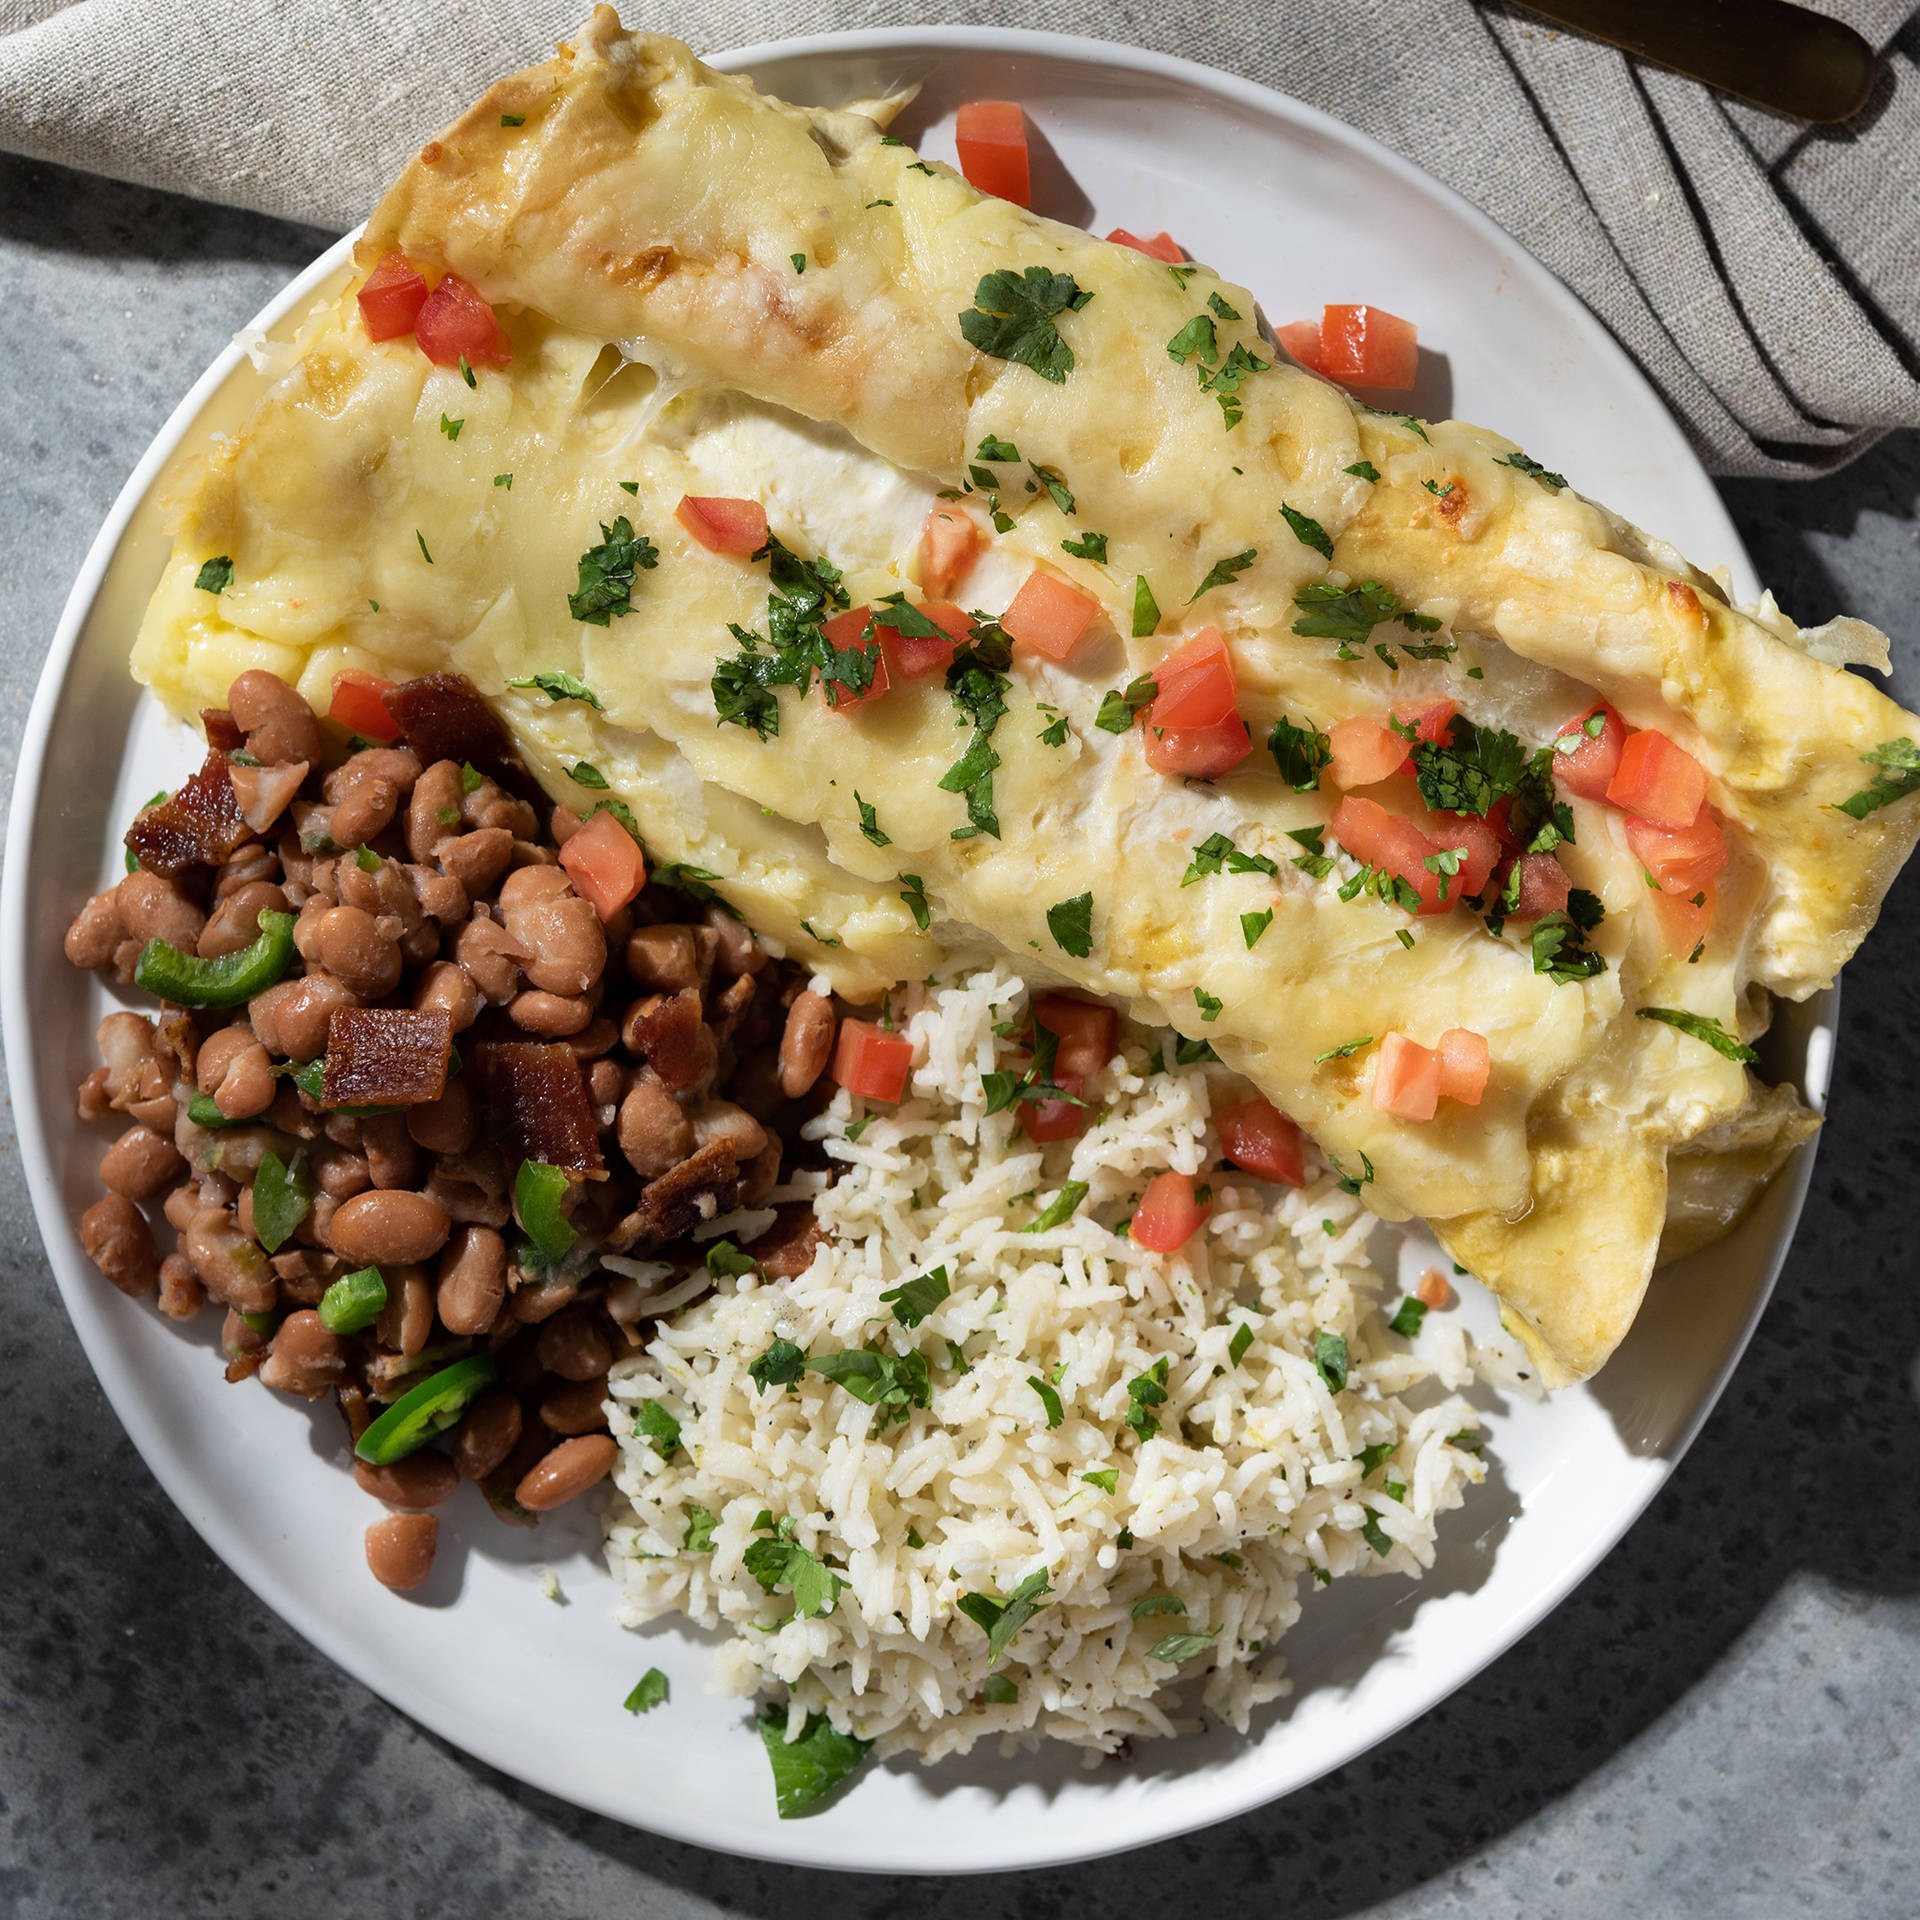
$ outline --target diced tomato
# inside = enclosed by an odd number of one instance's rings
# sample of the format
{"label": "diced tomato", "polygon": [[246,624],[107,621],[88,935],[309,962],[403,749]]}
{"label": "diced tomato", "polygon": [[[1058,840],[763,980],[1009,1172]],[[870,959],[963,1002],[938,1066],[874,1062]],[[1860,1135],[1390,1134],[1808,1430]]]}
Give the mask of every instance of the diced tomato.
{"label": "diced tomato", "polygon": [[1448,907],[1467,897],[1483,897],[1494,868],[1503,856],[1503,844],[1489,821],[1478,816],[1435,811],[1428,814],[1421,827],[1436,852],[1452,849],[1462,855],[1457,873],[1438,877]]}
{"label": "diced tomato", "polygon": [[1305,1185],[1304,1142],[1300,1129],[1268,1100],[1257,1096],[1216,1112],[1214,1119],[1223,1154],[1239,1167],[1262,1178],[1295,1187]]}
{"label": "diced tomato", "polygon": [[1218,630],[1210,625],[1196,633],[1162,663],[1155,675],[1159,691],[1148,710],[1148,726],[1179,731],[1214,727],[1234,713],[1237,699],[1237,681],[1231,656]]}
{"label": "diced tomato", "polygon": [[675,511],[676,519],[696,542],[714,553],[747,559],[767,545],[768,523],[764,506],[755,500],[718,497],[699,497],[684,496]]}
{"label": "diced tomato", "polygon": [[383,695],[398,683],[359,669],[347,668],[334,675],[328,717],[365,739],[386,743],[399,737],[401,728],[384,703]]}
{"label": "diced tomato", "polygon": [[1023,113],[1018,103],[1006,101],[974,101],[959,106],[955,134],[961,171],[972,186],[1025,208],[1031,205],[1029,151]]}
{"label": "diced tomato", "polygon": [[1350,795],[1343,798],[1329,820],[1328,834],[1354,858],[1407,882],[1421,895],[1420,914],[1445,912],[1459,895],[1450,887],[1448,903],[1438,898],[1438,875],[1423,864],[1436,847],[1413,822],[1364,797]]}
{"label": "diced tomato", "polygon": [[1277,329],[1278,338],[1288,353],[1301,365],[1311,371],[1321,372],[1320,358],[1322,331],[1319,321],[1299,321],[1284,324]]}
{"label": "diced tomato", "polygon": [[610,811],[603,809],[594,813],[559,849],[559,862],[571,878],[576,892],[590,902],[604,923],[634,898],[646,884],[646,869],[640,847]]}
{"label": "diced tomato", "polygon": [[[1556,750],[1552,770],[1556,784],[1562,793],[1597,801],[1606,800],[1608,787],[1617,771],[1627,732],[1623,719],[1610,707],[1603,703],[1579,715],[1560,730],[1559,738],[1577,735],[1580,743],[1569,753]],[[1605,715],[1603,730],[1597,735],[1589,734],[1585,727],[1594,714]]]}
{"label": "diced tomato", "polygon": [[858,1096],[897,1103],[904,1095],[912,1063],[913,1043],[904,1035],[884,1030],[877,1023],[846,1018],[840,1024],[832,1070],[834,1082]]}
{"label": "diced tomato", "polygon": [[1729,856],[1723,826],[1710,807],[1703,806],[1695,820],[1686,829],[1665,828],[1632,816],[1624,823],[1629,846],[1663,892],[1675,895],[1692,895],[1708,885],[1727,866]]}
{"label": "diced tomato", "polygon": [[1060,576],[1037,568],[1020,588],[1002,616],[1000,625],[1010,638],[1058,662],[1067,661],[1101,608],[1097,599]]}
{"label": "diced tomato", "polygon": [[938,502],[929,512],[921,535],[919,581],[923,592],[941,597],[951,592],[960,578],[971,568],[986,540],[978,521],[958,507]]}
{"label": "diced tomato", "polygon": [[1440,1093],[1440,1066],[1438,1052],[1419,1045],[1402,1033],[1387,1033],[1378,1051],[1370,1097],[1372,1107],[1405,1120],[1423,1122],[1434,1118]]}
{"label": "diced tomato", "polygon": [[1690,955],[1709,934],[1717,905],[1717,889],[1712,881],[1691,895],[1655,891],[1650,895],[1655,916],[1660,923],[1667,948],[1674,955]]}
{"label": "diced tomato", "polygon": [[1404,737],[1372,716],[1356,716],[1333,722],[1327,731],[1332,754],[1326,772],[1331,783],[1344,791],[1372,785],[1395,775],[1407,760],[1408,744]]}
{"label": "diced tomato", "polygon": [[1244,760],[1252,750],[1251,736],[1243,720],[1235,713],[1209,728],[1155,730],[1147,724],[1144,709],[1141,718],[1143,752],[1150,767],[1161,773],[1177,777],[1208,779],[1220,777]]}
{"label": "diced tomato", "polygon": [[873,609],[865,605],[846,611],[823,623],[821,633],[837,651],[861,648],[869,653],[873,666],[872,681],[866,690],[856,694],[838,683],[822,682],[827,705],[837,711],[846,711],[878,698],[889,690],[890,684],[885,647],[867,632]]}
{"label": "diced tomato", "polygon": [[1169,264],[1179,264],[1187,258],[1185,251],[1165,230],[1150,237],[1138,236],[1123,228],[1116,228],[1106,235],[1108,242],[1129,247]]}
{"label": "diced tomato", "polygon": [[1319,337],[1318,370],[1345,385],[1404,392],[1414,386],[1418,367],[1417,329],[1413,324],[1377,307],[1365,305],[1327,305],[1323,311]]}
{"label": "diced tomato", "polygon": [[356,296],[368,337],[378,342],[411,334],[429,291],[424,277],[399,251],[391,251],[383,255]]}
{"label": "diced tomato", "polygon": [[957,647],[972,635],[973,622],[963,610],[950,602],[928,601],[917,609],[943,631],[941,636],[914,636],[886,627],[876,628],[892,678],[904,681],[944,672],[951,664]]}
{"label": "diced tomato", "polygon": [[1403,726],[1412,725],[1417,741],[1407,744],[1407,758],[1410,763],[1413,744],[1447,745],[1451,737],[1451,723],[1459,711],[1458,703],[1450,698],[1425,705],[1396,704],[1390,710],[1394,720]]}
{"label": "diced tomato", "polygon": [[1517,903],[1507,916],[1514,921],[1532,921],[1554,912],[1565,910],[1570,891],[1569,878],[1557,858],[1551,853],[1529,853],[1520,855],[1518,863],[1520,877]]}
{"label": "diced tomato", "polygon": [[1523,844],[1511,826],[1512,798],[1504,795],[1490,807],[1484,818],[1503,846],[1514,851],[1523,851]]}
{"label": "diced tomato", "polygon": [[1485,1037],[1474,1030],[1452,1028],[1441,1034],[1435,1050],[1438,1062],[1439,1095],[1467,1105],[1480,1105],[1490,1073],[1490,1047]]}
{"label": "diced tomato", "polygon": [[1606,800],[1656,824],[1672,828],[1687,828],[1697,817],[1707,797],[1709,778],[1706,767],[1662,733],[1652,729],[1627,735],[1615,773],[1607,786]]}
{"label": "diced tomato", "polygon": [[489,304],[470,283],[451,272],[443,277],[419,309],[414,326],[416,340],[431,361],[440,366],[456,366],[463,356],[471,367],[505,368],[512,360],[511,343]]}
{"label": "diced tomato", "polygon": [[[1438,1267],[1431,1267],[1424,1271],[1414,1290],[1414,1297],[1431,1310],[1444,1310],[1453,1303],[1453,1292],[1447,1277]],[[1443,1059],[1443,1078],[1445,1072]]]}
{"label": "diced tomato", "polygon": [[1158,1174],[1149,1182],[1129,1226],[1129,1234],[1135,1243],[1150,1251],[1170,1253],[1182,1246],[1203,1223],[1211,1209],[1210,1203],[1202,1204],[1197,1198],[1195,1176],[1168,1171]]}
{"label": "diced tomato", "polygon": [[[1019,1125],[1026,1136],[1038,1143],[1078,1137],[1086,1128],[1087,1108],[1069,1099],[1049,1099],[1036,1102],[1024,1101],[1019,1104],[1018,1113]],[[1078,1096],[1081,1087],[1080,1077],[1056,1072],[1055,1081],[1065,1092]]]}
{"label": "diced tomato", "polygon": [[1041,993],[1033,997],[1033,1012],[1039,1024],[1059,1039],[1054,1078],[1058,1084],[1076,1083],[1069,1089],[1078,1093],[1080,1082],[1106,1065],[1115,1052],[1118,1016],[1112,1008],[1062,993]]}

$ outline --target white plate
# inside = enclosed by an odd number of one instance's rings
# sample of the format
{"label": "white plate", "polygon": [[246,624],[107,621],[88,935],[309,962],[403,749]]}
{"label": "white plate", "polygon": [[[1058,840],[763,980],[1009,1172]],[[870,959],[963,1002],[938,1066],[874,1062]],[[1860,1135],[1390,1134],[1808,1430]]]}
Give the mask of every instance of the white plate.
{"label": "white plate", "polygon": [[[821,1867],[949,1873],[1033,1866],[1118,1851],[1216,1821],[1285,1793],[1353,1757],[1444,1697],[1528,1630],[1589,1571],[1656,1493],[1717,1395],[1777,1274],[1811,1171],[1805,1149],[1730,1240],[1658,1280],[1638,1325],[1595,1386],[1495,1414],[1490,1480],[1443,1526],[1439,1564],[1425,1582],[1347,1582],[1313,1598],[1289,1646],[1296,1693],[1243,1740],[1223,1731],[1141,1747],[1131,1765],[1084,1770],[1072,1753],[878,1768],[817,1816],[781,1824],[743,1705],[705,1694],[710,1648],[693,1632],[618,1630],[587,1515],[562,1516],[531,1537],[501,1528],[466,1498],[450,1509],[434,1579],[414,1605],[380,1593],[360,1562],[369,1504],[350,1481],[338,1415],[218,1381],[211,1313],[190,1335],[110,1291],[80,1254],[72,1222],[94,1197],[101,1138],[75,1123],[71,1092],[88,1067],[99,989],[61,960],[62,930],[87,893],[119,872],[117,836],[138,803],[198,760],[197,747],[127,680],[126,651],[166,548],[154,484],[175,450],[239,419],[262,383],[234,348],[189,393],[122,492],[70,598],[26,728],[9,834],[0,994],[24,1167],[57,1279],[91,1363],[133,1440],[169,1494],[229,1568],[320,1649],[398,1707],[491,1765],[609,1816],[707,1846]],[[1044,210],[1149,233],[1163,227],[1257,293],[1276,322],[1359,297],[1414,317],[1431,352],[1418,406],[1496,424],[1578,485],[1751,584],[1735,532],[1681,435],[1623,353],[1569,293],[1468,204],[1344,126],[1252,84],[1143,52],[1060,36],[931,30],[834,36],[750,50],[718,61],[795,100],[833,101],[925,78],[905,129],[937,156],[951,153],[951,113],[967,97],[1019,97],[1059,160],[1037,168]],[[1782,1017],[1772,1065],[1820,1102],[1832,1049],[1832,996]],[[344,241],[299,278],[257,322],[269,331],[296,315],[346,259]],[[620,1709],[633,1680],[656,1663],[672,1676],[672,1705],[638,1720]],[[568,1605],[543,1597],[537,1566],[557,1568]]]}

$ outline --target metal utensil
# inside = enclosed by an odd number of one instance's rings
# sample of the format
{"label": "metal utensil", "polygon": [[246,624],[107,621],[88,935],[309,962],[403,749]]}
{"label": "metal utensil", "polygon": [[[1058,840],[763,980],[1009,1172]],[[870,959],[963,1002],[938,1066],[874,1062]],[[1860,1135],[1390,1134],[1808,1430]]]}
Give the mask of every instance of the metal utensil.
{"label": "metal utensil", "polygon": [[1630,53],[1787,116],[1820,124],[1846,120],[1864,106],[1873,80],[1874,51],[1852,27],[1784,0],[1519,0],[1525,7]]}

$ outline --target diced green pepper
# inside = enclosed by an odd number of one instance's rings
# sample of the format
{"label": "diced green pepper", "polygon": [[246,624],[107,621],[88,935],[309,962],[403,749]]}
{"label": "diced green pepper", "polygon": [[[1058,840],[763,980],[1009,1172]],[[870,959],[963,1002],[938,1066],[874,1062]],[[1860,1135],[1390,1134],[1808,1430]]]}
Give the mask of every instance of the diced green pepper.
{"label": "diced green pepper", "polygon": [[213,1097],[203,1093],[196,1093],[189,1104],[188,1117],[192,1124],[207,1129],[216,1130],[237,1124],[222,1113]]}
{"label": "diced green pepper", "polygon": [[294,915],[263,908],[258,915],[259,937],[248,947],[218,958],[200,959],[158,939],[148,942],[136,963],[135,980],[140,987],[173,1005],[198,1009],[239,1006],[281,979],[292,964]]}
{"label": "diced green pepper", "polygon": [[522,1161],[515,1176],[513,1196],[515,1212],[530,1241],[537,1264],[552,1266],[561,1261],[579,1237],[561,1209],[573,1183],[565,1169],[545,1163]]}
{"label": "diced green pepper", "polygon": [[388,1290],[383,1276],[377,1267],[367,1267],[344,1275],[329,1286],[323,1295],[318,1310],[323,1326],[337,1336],[359,1332],[375,1320],[388,1303]]}
{"label": "diced green pepper", "polygon": [[293,1235],[312,1210],[314,1187],[310,1166],[304,1149],[296,1149],[290,1163],[283,1163],[273,1151],[264,1152],[254,1179],[252,1206],[255,1238],[270,1253],[276,1253]]}
{"label": "diced green pepper", "polygon": [[412,1453],[459,1420],[472,1400],[496,1379],[497,1369],[493,1355],[477,1353],[444,1368],[408,1392],[369,1425],[355,1446],[355,1455],[373,1465],[388,1465]]}

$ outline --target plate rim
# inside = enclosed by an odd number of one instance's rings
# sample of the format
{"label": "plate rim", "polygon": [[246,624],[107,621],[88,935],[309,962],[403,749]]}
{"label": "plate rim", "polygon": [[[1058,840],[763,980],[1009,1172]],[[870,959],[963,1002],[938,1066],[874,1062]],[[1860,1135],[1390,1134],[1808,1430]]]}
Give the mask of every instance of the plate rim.
{"label": "plate rim", "polygon": [[[374,1673],[356,1641],[338,1635],[247,1551],[244,1531],[201,1502],[142,1401],[130,1371],[74,1311],[72,1276],[83,1267],[59,1188],[33,1066],[38,1051],[28,1001],[27,882],[54,718],[80,639],[128,526],[217,392],[245,358],[244,333],[273,327],[345,263],[360,228],[335,241],[273,297],[186,391],[128,476],[86,554],[61,613],[26,716],[10,801],[0,899],[0,1034],[4,1036],[22,1174],[63,1307],[116,1418],[168,1498],[230,1573],[312,1647],[392,1707],[436,1731],[444,1715],[400,1673]],[[593,1795],[514,1758],[510,1741],[443,1734],[473,1759],[630,1827],[735,1856],[842,1871],[931,1875],[1028,1869],[1102,1858],[1179,1837],[1270,1803],[1353,1761],[1441,1703],[1514,1646],[1572,1592],[1642,1517],[1712,1413],[1772,1294],[1793,1239],[1813,1169],[1811,1144],[1781,1171],[1792,1214],[1725,1360],[1672,1440],[1647,1467],[1615,1530],[1563,1567],[1472,1656],[1447,1668],[1442,1685],[1297,1779],[1274,1781],[1256,1771],[1192,1817],[1143,1820],[1137,1832],[1064,1847],[1039,1840],[983,1858],[867,1863],[801,1821],[780,1828],[779,1849],[709,1817],[644,1827],[610,1793]],[[1039,55],[1081,66],[1112,68],[1214,94],[1330,140],[1430,198],[1437,195],[1487,242],[1523,261],[1561,293],[1580,347],[1643,392],[1672,436],[1671,452],[1701,475],[1729,564],[1753,577],[1752,563],[1719,494],[1656,389],[1616,339],[1562,280],[1472,202],[1387,146],[1325,112],[1261,83],[1186,59],[1092,36],[987,27],[926,26],[851,30],[771,40],[700,57],[714,69],[732,74],[799,58],[916,51]]]}

